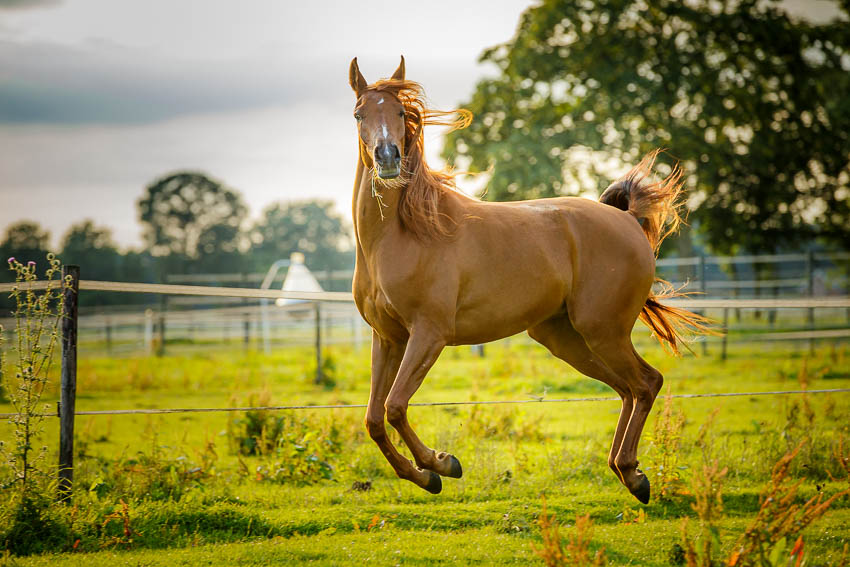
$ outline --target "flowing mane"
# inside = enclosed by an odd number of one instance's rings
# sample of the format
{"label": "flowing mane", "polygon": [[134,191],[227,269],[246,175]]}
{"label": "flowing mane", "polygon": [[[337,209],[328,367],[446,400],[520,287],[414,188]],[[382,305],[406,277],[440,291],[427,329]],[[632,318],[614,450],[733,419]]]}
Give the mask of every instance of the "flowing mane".
{"label": "flowing mane", "polygon": [[452,232],[452,220],[440,211],[440,200],[445,191],[455,190],[455,173],[447,169],[435,171],[427,165],[424,154],[424,140],[423,129],[425,125],[435,125],[448,126],[451,130],[465,128],[471,123],[472,113],[464,109],[444,111],[427,108],[423,87],[416,82],[404,80],[387,79],[377,81],[366,89],[387,93],[397,98],[405,108],[405,129],[403,173],[400,179],[406,187],[402,191],[398,205],[398,216],[403,227],[422,240],[449,237]]}

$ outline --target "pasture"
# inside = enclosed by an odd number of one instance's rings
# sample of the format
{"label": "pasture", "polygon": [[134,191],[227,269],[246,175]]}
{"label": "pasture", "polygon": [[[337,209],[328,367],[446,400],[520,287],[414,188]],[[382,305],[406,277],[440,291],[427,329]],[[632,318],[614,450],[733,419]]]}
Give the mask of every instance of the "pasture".
{"label": "pasture", "polygon": [[[639,505],[608,469],[606,459],[619,402],[542,403],[410,408],[411,419],[425,440],[458,456],[465,470],[462,480],[444,479],[443,492],[435,496],[397,478],[363,429],[363,409],[76,417],[77,448],[74,505],[49,509],[52,532],[35,534],[43,554],[5,560],[13,565],[176,565],[289,564],[462,565],[543,564],[531,547],[542,545],[538,520],[543,494],[566,539],[577,517],[588,514],[594,523],[590,549],[603,549],[610,565],[668,565],[682,562],[682,518],[689,517],[692,537],[698,531],[691,480],[704,464],[715,460],[729,471],[722,483],[723,513],[716,521],[717,557],[726,557],[759,508],[759,497],[776,460],[804,441],[789,474],[802,482],[798,501],[822,491],[828,496],[847,486],[843,471],[832,455],[841,437],[849,437],[850,394],[787,396],[675,399],[672,407],[685,418],[666,498],[660,499],[664,430],[655,427],[665,400],[658,399],[638,450],[641,467],[653,482],[653,497],[648,506]],[[280,349],[269,356],[236,348],[203,349],[170,347],[168,357],[104,357],[92,343],[80,351],[77,410],[303,404],[361,404],[369,397],[369,350],[336,345],[326,350],[328,380],[314,384],[313,353],[307,348]],[[639,348],[663,374],[672,394],[850,387],[850,349],[845,345],[820,347],[813,355],[801,347],[731,345],[725,363],[715,355],[670,357],[646,338],[646,330],[638,326]],[[614,395],[605,385],[582,376],[523,337],[488,346],[483,359],[464,348],[447,349],[413,402],[544,399]],[[850,534],[850,499],[843,497],[803,534],[809,565],[837,565]],[[47,419],[44,439],[54,463],[57,420]],[[10,439],[11,427],[3,422],[0,439]],[[49,390],[45,400],[55,408],[56,391]],[[2,531],[6,532],[11,515],[4,509]]]}

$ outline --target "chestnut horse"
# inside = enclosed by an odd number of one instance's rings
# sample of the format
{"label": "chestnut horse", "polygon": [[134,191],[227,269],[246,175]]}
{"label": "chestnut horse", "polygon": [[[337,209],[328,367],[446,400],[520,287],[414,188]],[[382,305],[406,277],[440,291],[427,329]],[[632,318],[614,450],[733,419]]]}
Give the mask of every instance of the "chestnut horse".
{"label": "chestnut horse", "polygon": [[[704,320],[691,313],[663,305],[657,300],[675,293],[653,294],[655,252],[661,240],[678,221],[676,210],[682,172],[676,167],[664,181],[647,182],[657,152],[648,155],[634,170],[604,191],[600,202],[570,197],[503,203],[480,202],[455,191],[452,173],[429,169],[424,158],[422,129],[427,123],[464,127],[472,120],[469,111],[440,112],[426,108],[421,86],[405,79],[404,58],[390,79],[367,84],[354,58],[350,66],[350,84],[357,98],[354,114],[360,139],[353,199],[356,257],[353,291],[358,310],[372,328],[371,390],[366,417],[366,428],[397,474],[434,494],[442,490],[441,476],[460,478],[462,465],[453,455],[431,449],[420,440],[407,419],[408,403],[445,346],[487,343],[527,330],[530,336],[580,372],[610,386],[622,397],[622,408],[607,463],[638,501],[649,502],[650,482],[637,467],[636,451],[641,431],[662,384],[662,375],[637,354],[629,337],[638,316],[675,352],[685,325],[704,332]],[[385,416],[411,451],[415,464],[400,454],[386,433]]]}

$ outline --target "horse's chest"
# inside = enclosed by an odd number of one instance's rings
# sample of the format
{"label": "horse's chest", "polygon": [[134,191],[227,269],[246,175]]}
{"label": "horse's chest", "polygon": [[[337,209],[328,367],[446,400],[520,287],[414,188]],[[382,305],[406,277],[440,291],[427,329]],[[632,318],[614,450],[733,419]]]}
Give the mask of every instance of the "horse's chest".
{"label": "horse's chest", "polygon": [[354,294],[356,303],[361,314],[368,324],[381,335],[387,338],[405,341],[408,333],[402,319],[396,310],[392,302],[380,288],[374,284],[368,277],[361,274],[359,278],[355,278]]}

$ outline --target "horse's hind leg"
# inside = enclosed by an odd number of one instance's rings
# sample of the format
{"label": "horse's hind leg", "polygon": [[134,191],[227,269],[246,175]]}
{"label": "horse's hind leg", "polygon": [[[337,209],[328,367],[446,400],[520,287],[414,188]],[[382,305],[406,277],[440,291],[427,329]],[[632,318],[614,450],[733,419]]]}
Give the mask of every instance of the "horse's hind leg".
{"label": "horse's hind leg", "polygon": [[624,383],[631,393],[634,405],[631,416],[624,432],[620,448],[614,459],[614,467],[626,487],[643,503],[647,503],[650,495],[650,484],[648,479],[638,468],[637,447],[644,426],[663,381],[662,374],[638,356],[627,333],[623,332],[619,337],[608,332],[594,333],[586,332],[582,334],[590,350]]}
{"label": "horse's hind leg", "polygon": [[555,356],[565,361],[586,376],[602,381],[616,391],[622,400],[622,406],[608,458],[609,467],[617,474],[618,478],[623,481],[615,466],[615,458],[620,449],[625,431],[632,413],[633,399],[630,391],[615,374],[590,351],[581,335],[576,332],[568,318],[563,315],[548,320],[528,330],[529,335],[535,340],[543,345]]}
{"label": "horse's hind leg", "polygon": [[[642,390],[645,385],[641,379],[641,386],[635,387],[630,384],[631,380],[616,372],[600,357],[589,348],[582,335],[578,333],[567,316],[563,315],[548,320],[528,330],[530,336],[548,348],[552,354],[565,361],[584,374],[601,381],[614,389],[622,398],[622,406],[607,462],[619,479],[640,501],[647,503],[649,496],[649,488],[644,476],[636,472],[636,461],[632,469],[622,467],[622,462],[618,460],[624,446],[628,430],[638,422],[633,421],[636,392]],[[636,440],[640,433],[638,429]]]}

